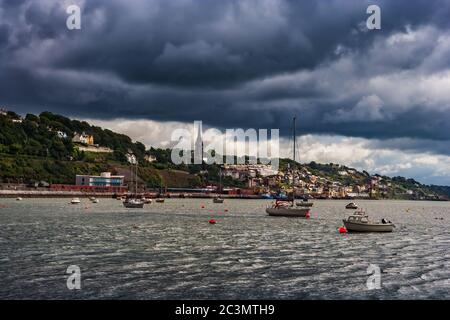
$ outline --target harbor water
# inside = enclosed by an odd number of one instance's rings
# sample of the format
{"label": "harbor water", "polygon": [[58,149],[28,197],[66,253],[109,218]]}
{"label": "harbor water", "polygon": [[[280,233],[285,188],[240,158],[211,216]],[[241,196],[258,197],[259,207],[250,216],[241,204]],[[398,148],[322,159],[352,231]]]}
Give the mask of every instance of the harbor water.
{"label": "harbor water", "polygon": [[[339,234],[338,230],[344,218],[353,211],[344,209],[347,201],[318,200],[314,202],[310,219],[271,217],[264,212],[270,200],[227,200],[222,204],[214,204],[212,199],[168,199],[163,203],[148,204],[142,209],[125,209],[121,202],[113,199],[101,199],[97,205],[84,198],[79,205],[69,205],[70,199],[24,199],[0,199],[0,299],[450,299],[450,202],[394,201],[357,201],[373,219],[387,218],[397,224],[393,233]],[[67,268],[74,265],[81,269],[81,289],[69,290],[67,286]],[[367,282],[372,275],[370,265],[380,268],[380,288],[369,289]],[[216,224],[207,223],[212,218],[216,220]]]}

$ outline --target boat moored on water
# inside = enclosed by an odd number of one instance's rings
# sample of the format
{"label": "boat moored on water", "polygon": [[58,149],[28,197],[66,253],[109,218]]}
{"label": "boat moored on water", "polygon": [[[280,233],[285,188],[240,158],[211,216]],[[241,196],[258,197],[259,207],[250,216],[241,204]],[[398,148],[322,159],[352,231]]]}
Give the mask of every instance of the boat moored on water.
{"label": "boat moored on water", "polygon": [[94,197],[90,197],[89,200],[93,203],[99,203],[99,200],[98,199]]}
{"label": "boat moored on water", "polygon": [[305,197],[301,202],[297,202],[296,205],[302,207],[311,207],[313,206],[313,202],[308,201],[307,197],[306,199]]}
{"label": "boat moored on water", "polygon": [[269,216],[295,217],[308,217],[309,214],[310,216],[310,209],[308,208],[297,208],[293,206],[293,201],[277,200],[273,206],[266,208],[266,212],[267,212]]}
{"label": "boat moored on water", "polygon": [[163,198],[158,198],[154,200],[158,203],[164,203],[165,199]]}
{"label": "boat moored on water", "polygon": [[220,167],[219,174],[219,185],[218,192],[220,193],[213,198],[213,203],[222,203],[224,202],[224,198],[223,198],[219,195],[221,194],[223,190],[222,189],[222,171]]}
{"label": "boat moored on water", "polygon": [[223,203],[224,201],[224,199],[219,196],[213,198],[213,203]]}
{"label": "boat moored on water", "polygon": [[18,197],[17,196],[16,201],[21,201],[24,199],[22,197]]}
{"label": "boat moored on water", "polygon": [[70,204],[80,204],[81,202],[79,198],[72,198],[72,201],[71,199]]}
{"label": "boat moored on water", "polygon": [[[295,173],[292,175],[294,176],[293,183],[292,200],[288,200],[286,195],[286,199],[277,199],[275,203],[270,207],[266,208],[266,212],[271,216],[286,217],[301,217],[310,218],[310,210],[308,207],[298,208],[295,207],[295,196],[296,192],[295,187]],[[294,116],[293,121],[293,158],[294,164],[296,161],[296,133],[295,129],[296,119]]]}
{"label": "boat moored on water", "polygon": [[358,207],[356,203],[352,202],[348,204],[347,204],[345,208],[348,209],[358,209]]}
{"label": "boat moored on water", "polygon": [[146,204],[151,204],[153,202],[151,198],[142,198],[142,201]]}
{"label": "boat moored on water", "polygon": [[142,199],[133,198],[129,198],[131,199],[127,199],[124,201],[123,202],[124,207],[129,208],[143,208],[144,206],[144,201],[140,200]]}
{"label": "boat moored on water", "polygon": [[380,222],[376,222],[372,221],[364,211],[360,210],[351,215],[346,219],[343,220],[344,225],[348,232],[392,232],[395,226],[391,221],[387,221],[386,219],[382,219]]}
{"label": "boat moored on water", "polygon": [[[129,160],[131,164],[131,185],[134,185],[134,193],[127,195],[127,196],[123,202],[124,207],[127,208],[143,208],[145,203],[143,199],[139,197],[138,196],[138,162],[135,156],[131,155]],[[134,166],[134,173],[133,170],[133,164]],[[133,182],[134,179],[134,184]]]}

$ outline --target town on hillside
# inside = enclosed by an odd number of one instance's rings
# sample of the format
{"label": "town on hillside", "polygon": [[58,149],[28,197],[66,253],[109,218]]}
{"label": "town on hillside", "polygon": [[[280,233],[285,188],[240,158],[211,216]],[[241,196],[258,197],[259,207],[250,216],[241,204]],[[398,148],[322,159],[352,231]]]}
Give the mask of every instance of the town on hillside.
{"label": "town on hillside", "polygon": [[297,197],[327,199],[348,199],[352,198],[383,199],[449,200],[450,188],[443,186],[427,186],[412,179],[374,175],[338,164],[321,164],[313,162],[306,164],[300,164],[289,159],[280,159],[280,170],[273,170],[271,166],[256,163],[209,165],[205,163],[194,165],[176,165],[171,162],[170,149],[146,148],[141,142],[133,142],[130,137],[91,125],[83,121],[74,120],[45,111],[39,115],[28,114],[24,117],[2,107],[0,113],[0,196],[13,195],[20,191],[32,194],[63,194],[73,192],[115,195],[130,192],[136,178],[131,174],[130,167],[134,163],[138,163],[137,191],[174,196],[206,196],[219,193],[232,197],[249,198],[284,198],[292,196],[293,191]]}

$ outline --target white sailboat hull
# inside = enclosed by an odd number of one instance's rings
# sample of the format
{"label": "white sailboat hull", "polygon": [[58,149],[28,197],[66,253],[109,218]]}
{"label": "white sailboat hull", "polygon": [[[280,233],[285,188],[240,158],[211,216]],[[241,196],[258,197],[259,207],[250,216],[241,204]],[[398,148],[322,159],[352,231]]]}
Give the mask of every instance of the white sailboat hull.
{"label": "white sailboat hull", "polygon": [[350,232],[392,232],[395,225],[391,224],[386,224],[366,223],[343,220],[344,225],[346,229]]}
{"label": "white sailboat hull", "polygon": [[144,206],[144,202],[139,200],[132,199],[127,201],[127,200],[123,202],[124,207],[129,208],[143,208]]}
{"label": "white sailboat hull", "polygon": [[266,211],[267,212],[269,216],[293,217],[306,217],[310,210],[306,208],[300,208],[287,207],[283,208],[267,208]]}

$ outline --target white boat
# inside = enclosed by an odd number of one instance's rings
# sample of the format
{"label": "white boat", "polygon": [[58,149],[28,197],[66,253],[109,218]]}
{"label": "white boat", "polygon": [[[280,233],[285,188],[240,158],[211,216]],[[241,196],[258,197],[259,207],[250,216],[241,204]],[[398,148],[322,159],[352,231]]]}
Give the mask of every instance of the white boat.
{"label": "white boat", "polygon": [[80,204],[81,202],[79,198],[72,198],[72,201],[71,199],[70,204]]}
{"label": "white boat", "polygon": [[[304,208],[296,208],[294,204],[295,204],[295,176],[294,174],[293,188],[293,192],[292,201],[282,200],[278,200],[270,207],[266,208],[266,213],[271,216],[286,217],[309,217],[310,213],[310,209],[306,207]],[[293,121],[293,159],[295,163],[296,149],[296,142],[295,123],[296,119],[294,116]]]}
{"label": "white boat", "polygon": [[151,198],[142,198],[142,202],[143,200],[145,204],[151,204],[153,202]]}
{"label": "white boat", "polygon": [[99,200],[96,198],[90,200],[92,201],[90,202],[95,203],[99,203]]}
{"label": "white boat", "polygon": [[361,210],[362,211],[357,211],[346,219],[343,220],[344,225],[348,232],[392,232],[395,226],[392,222],[383,219],[379,222],[374,222],[370,220],[368,216],[365,212]]}
{"label": "white boat", "polygon": [[17,196],[16,201],[21,201],[24,199],[22,197],[18,197]]}
{"label": "white boat", "polygon": [[127,208],[143,208],[144,206],[144,202],[140,199],[134,198],[123,201],[123,205]]}

